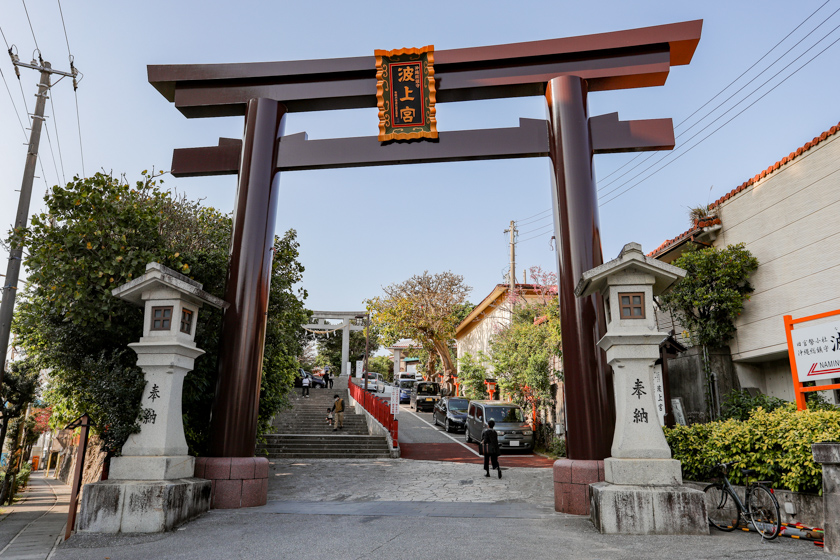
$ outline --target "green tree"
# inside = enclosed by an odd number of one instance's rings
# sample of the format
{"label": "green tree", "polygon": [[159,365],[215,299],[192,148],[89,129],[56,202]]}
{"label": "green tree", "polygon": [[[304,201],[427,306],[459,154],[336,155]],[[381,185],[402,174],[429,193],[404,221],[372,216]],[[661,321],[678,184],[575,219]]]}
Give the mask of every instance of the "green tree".
{"label": "green tree", "polygon": [[391,359],[387,356],[374,356],[369,359],[368,367],[369,371],[380,373],[387,382],[391,383],[394,379],[394,365]]}
{"label": "green tree", "polygon": [[8,499],[11,488],[11,484],[18,472],[17,460],[23,450],[19,447],[20,431],[23,427],[21,419],[29,404],[33,402],[38,390],[39,371],[34,361],[29,359],[11,362],[8,371],[4,374],[2,392],[2,399],[0,403],[2,414],[0,422],[0,449],[4,448],[6,437],[10,435],[10,441],[14,443],[8,446],[11,452],[7,461],[6,473],[0,491],[0,505]]}
{"label": "green tree", "polygon": [[707,389],[706,400],[710,419],[717,415],[717,409],[709,392],[711,372],[711,366],[708,356],[708,348],[724,346],[736,332],[735,320],[741,313],[750,293],[755,291],[749,282],[750,275],[758,268],[759,262],[742,244],[730,245],[723,249],[712,247],[701,249],[689,244],[688,248],[673,264],[686,270],[687,276],[659,298],[663,308],[674,313],[683,327],[688,330],[691,340],[703,347],[703,366]]}
{"label": "green tree", "polygon": [[713,247],[698,249],[692,245],[672,264],[686,270],[688,274],[669,291],[659,297],[663,307],[676,314],[682,326],[688,330],[692,339],[699,345],[713,347],[724,346],[736,332],[734,322],[743,310],[744,303],[753,289],[748,280],[750,276],[758,267],[758,261],[741,243],[721,249]]}
{"label": "green tree", "polygon": [[[145,173],[133,186],[101,173],[85,179],[76,178],[64,187],[57,186],[45,198],[46,212],[32,217],[30,228],[16,233],[30,250],[24,264],[29,268],[29,282],[23,292],[13,325],[19,343],[41,368],[51,368],[47,397],[54,408],[54,423],[67,422],[88,411],[107,450],[117,452],[129,434],[137,430],[140,397],[144,383],[141,371],[136,366],[136,355],[125,347],[141,337],[143,310],[112,296],[110,290],[143,274],[147,263],[155,261],[193,277],[211,294],[223,297],[231,229],[231,217],[160,189],[157,177]],[[297,262],[298,248],[293,229],[275,240],[259,422],[264,428],[282,403],[289,388],[303,340],[299,325],[306,321],[302,301],[307,296],[304,290],[293,291],[292,285],[300,280],[304,268]],[[196,344],[206,351],[185,381],[183,406],[186,437],[193,452],[202,452],[207,441],[210,411],[215,392],[221,311],[203,308],[196,325]]]}
{"label": "green tree", "polygon": [[552,362],[562,354],[559,309],[556,298],[548,298],[546,302],[538,301],[514,307],[510,324],[490,340],[491,360],[500,389],[517,403],[538,407],[551,405],[552,397],[551,393],[552,375],[558,375],[552,368]]}
{"label": "green tree", "polygon": [[[472,288],[463,283],[463,277],[450,271],[434,274],[424,271],[423,275],[415,275],[404,282],[389,285],[383,289],[385,296],[372,298],[366,302],[372,314],[371,321],[379,328],[382,342],[388,346],[403,338],[410,338],[427,351],[436,353],[443,365],[444,373],[447,377],[455,372],[449,341],[454,337],[456,327],[460,323],[467,296]],[[426,375],[431,379],[436,379],[435,360],[428,359]]]}
{"label": "green tree", "polygon": [[485,384],[486,376],[486,370],[484,364],[488,362],[488,357],[480,350],[475,358],[469,353],[464,354],[460,360],[460,374],[458,380],[464,394],[467,398],[475,400],[488,398],[487,384]]}

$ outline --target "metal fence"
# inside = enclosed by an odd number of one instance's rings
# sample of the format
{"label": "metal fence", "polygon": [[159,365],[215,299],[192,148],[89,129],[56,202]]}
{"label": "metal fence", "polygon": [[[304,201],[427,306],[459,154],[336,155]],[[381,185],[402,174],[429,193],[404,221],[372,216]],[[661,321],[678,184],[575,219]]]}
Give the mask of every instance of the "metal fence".
{"label": "metal fence", "polygon": [[351,397],[357,402],[391,434],[394,448],[398,447],[398,421],[392,412],[389,402],[384,398],[373,395],[351,381],[348,384]]}

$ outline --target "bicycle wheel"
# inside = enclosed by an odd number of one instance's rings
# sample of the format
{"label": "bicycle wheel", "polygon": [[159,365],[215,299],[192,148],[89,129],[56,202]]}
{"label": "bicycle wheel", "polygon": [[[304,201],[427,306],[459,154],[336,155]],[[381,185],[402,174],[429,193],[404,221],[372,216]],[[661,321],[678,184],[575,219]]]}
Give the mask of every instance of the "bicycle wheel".
{"label": "bicycle wheel", "polygon": [[750,493],[747,506],[750,518],[755,529],[761,534],[764,539],[771,540],[775,538],[780,533],[781,525],[778,501],[774,495],[767,487],[759,485],[753,487]]}
{"label": "bicycle wheel", "polygon": [[720,530],[729,532],[735,530],[738,524],[739,514],[737,503],[729,491],[721,483],[713,483],[704,488],[708,518],[710,524]]}

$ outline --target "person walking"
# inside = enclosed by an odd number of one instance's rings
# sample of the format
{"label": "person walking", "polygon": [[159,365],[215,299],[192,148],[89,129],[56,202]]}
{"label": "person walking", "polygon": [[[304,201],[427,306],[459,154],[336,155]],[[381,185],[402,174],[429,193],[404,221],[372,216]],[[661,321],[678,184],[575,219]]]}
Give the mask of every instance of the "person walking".
{"label": "person walking", "polygon": [[332,371],[327,370],[326,373],[327,377],[328,385],[329,388],[333,388],[333,376],[331,372]]}
{"label": "person walking", "polygon": [[335,413],[335,417],[333,427],[333,432],[339,429],[343,429],[344,407],[344,402],[337,393],[334,397],[334,404],[331,410]]}
{"label": "person walking", "polygon": [[499,450],[498,435],[494,429],[495,421],[491,419],[488,423],[488,427],[483,430],[481,436],[481,444],[483,448],[485,477],[490,477],[489,467],[489,463],[492,462],[492,467],[498,471],[498,478],[502,478],[502,472],[498,462]]}
{"label": "person walking", "polygon": [[309,377],[305,375],[304,374],[302,381],[302,397],[309,398],[310,381]]}

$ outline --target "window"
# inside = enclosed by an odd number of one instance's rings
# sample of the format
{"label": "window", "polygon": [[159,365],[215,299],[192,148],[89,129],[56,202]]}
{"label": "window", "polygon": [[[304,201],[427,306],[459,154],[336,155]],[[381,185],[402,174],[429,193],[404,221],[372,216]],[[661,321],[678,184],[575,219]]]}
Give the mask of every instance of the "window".
{"label": "window", "polygon": [[644,293],[619,293],[620,313],[620,319],[645,319],[644,300]]}
{"label": "window", "polygon": [[448,401],[449,409],[454,412],[460,412],[462,413],[467,411],[468,401],[467,399],[451,399]]}
{"label": "window", "polygon": [[152,320],[151,331],[166,331],[171,330],[171,323],[173,307],[171,306],[164,307],[152,307]]}
{"label": "window", "polygon": [[483,412],[484,412],[482,408],[478,407],[477,406],[476,413],[476,419],[480,421],[482,421],[484,416]]}
{"label": "window", "polygon": [[182,309],[182,314],[180,326],[180,331],[189,335],[191,333],[191,329],[193,312],[190,310]]}
{"label": "window", "polygon": [[497,423],[511,423],[522,422],[524,421],[522,411],[519,407],[497,407],[488,407],[487,412],[488,420],[492,419]]}
{"label": "window", "polygon": [[475,405],[470,405],[469,408],[469,416],[471,417],[475,417],[476,408]]}

